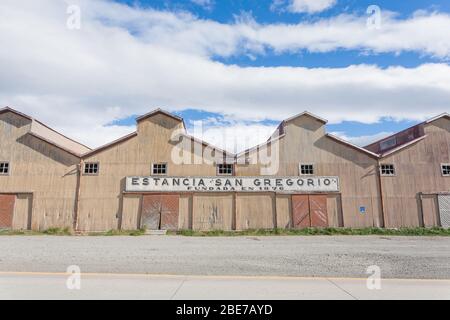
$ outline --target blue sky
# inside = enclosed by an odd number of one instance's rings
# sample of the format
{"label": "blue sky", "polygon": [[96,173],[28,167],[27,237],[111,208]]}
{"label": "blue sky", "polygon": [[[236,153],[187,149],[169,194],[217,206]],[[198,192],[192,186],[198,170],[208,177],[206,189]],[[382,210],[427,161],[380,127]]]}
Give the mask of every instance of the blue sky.
{"label": "blue sky", "polygon": [[[248,0],[212,1],[207,5],[203,6],[190,1],[122,0],[117,0],[118,2],[166,11],[187,11],[202,19],[212,20],[222,23],[233,23],[238,15],[249,14],[260,24],[296,24],[305,21],[314,21],[324,18],[328,18],[343,14],[350,14],[365,15],[368,6],[375,4],[384,10],[395,12],[398,19],[406,19],[419,10],[446,12],[450,12],[450,1],[438,0],[381,0],[377,1],[367,0],[340,0],[331,8],[314,14],[293,12],[282,8],[273,8],[274,0]],[[212,60],[228,65],[237,65],[241,67],[280,67],[284,66],[314,68],[342,68],[354,65],[364,64],[375,65],[381,68],[388,68],[394,66],[402,66],[408,68],[418,67],[423,64],[445,62],[449,60],[417,52],[407,51],[392,53],[371,53],[364,50],[351,50],[341,49],[323,53],[311,52],[307,50],[291,53],[278,53],[270,49],[263,55],[250,56],[245,54],[227,57],[213,56]],[[396,132],[417,124],[419,120],[396,120],[385,117],[374,123],[365,123],[354,121],[345,121],[328,125],[328,131],[338,133],[348,137],[373,136],[382,133],[386,134]],[[189,128],[194,120],[200,120],[214,117],[224,120],[223,114],[198,110],[193,105],[191,109],[175,112],[186,119]],[[112,122],[117,125],[133,125],[135,115]],[[258,122],[265,125],[276,125],[279,121],[268,119]]]}
{"label": "blue sky", "polygon": [[[135,130],[135,117],[159,107],[182,116],[191,131],[195,120],[204,120],[204,135],[200,137],[223,148],[224,139],[239,150],[244,140],[254,144],[265,141],[280,121],[307,110],[329,121],[328,130],[353,143],[363,145],[442,113],[450,111],[450,1],[446,0],[207,0],[164,1],[148,0],[1,0],[0,5],[0,38],[8,42],[8,50],[0,50],[0,105],[13,107],[33,116],[82,143],[94,147],[107,143]],[[366,24],[371,18],[366,9],[374,4],[381,10],[379,24]],[[79,9],[79,17],[73,9],[72,5]]]}

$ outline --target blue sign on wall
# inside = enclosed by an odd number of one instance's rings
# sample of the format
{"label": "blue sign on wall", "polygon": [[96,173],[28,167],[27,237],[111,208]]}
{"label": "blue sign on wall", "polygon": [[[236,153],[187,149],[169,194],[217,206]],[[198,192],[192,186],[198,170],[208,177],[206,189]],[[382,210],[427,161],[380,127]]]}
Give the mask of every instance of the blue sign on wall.
{"label": "blue sign on wall", "polygon": [[359,210],[361,214],[365,214],[366,212],[366,207],[363,207],[363,206],[359,208]]}

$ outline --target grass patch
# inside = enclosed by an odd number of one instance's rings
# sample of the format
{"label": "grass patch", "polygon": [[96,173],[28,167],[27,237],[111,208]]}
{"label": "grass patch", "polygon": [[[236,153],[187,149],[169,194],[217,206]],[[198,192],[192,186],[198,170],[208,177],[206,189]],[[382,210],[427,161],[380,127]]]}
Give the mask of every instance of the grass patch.
{"label": "grass patch", "polygon": [[63,236],[67,236],[72,235],[72,233],[69,228],[62,228],[64,229],[58,228],[50,228],[42,232],[45,235]]}
{"label": "grass patch", "polygon": [[38,236],[42,235],[63,236],[67,236],[72,235],[72,234],[69,228],[52,228],[42,231],[19,230],[10,230],[6,229],[0,230],[0,236]]}
{"label": "grass patch", "polygon": [[393,229],[371,228],[358,229],[346,228],[308,228],[304,229],[260,229],[240,231],[222,231],[218,230],[210,231],[204,231],[182,230],[174,232],[170,232],[167,234],[194,237],[224,237],[247,236],[308,236],[323,235],[327,236],[340,235],[374,235],[397,236],[450,236],[450,229],[436,228],[407,228]]}
{"label": "grass patch", "polygon": [[145,229],[140,229],[136,230],[110,230],[106,232],[94,232],[87,234],[90,236],[141,236],[145,235],[146,231]]}
{"label": "grass patch", "polygon": [[[228,237],[251,236],[331,236],[337,235],[345,236],[368,235],[391,236],[450,236],[450,229],[436,228],[407,228],[393,229],[371,228],[358,229],[346,228],[307,228],[305,229],[257,229],[241,231],[224,231],[220,230],[206,231],[181,230],[179,231],[169,231],[167,235],[177,235],[189,237]],[[51,228],[42,232],[21,230],[20,231],[12,230],[0,230],[0,236],[37,236],[41,235],[62,236],[71,236],[73,234],[69,228]],[[83,234],[90,236],[142,236],[146,234],[146,229],[138,230],[111,230],[104,232],[94,232]]]}

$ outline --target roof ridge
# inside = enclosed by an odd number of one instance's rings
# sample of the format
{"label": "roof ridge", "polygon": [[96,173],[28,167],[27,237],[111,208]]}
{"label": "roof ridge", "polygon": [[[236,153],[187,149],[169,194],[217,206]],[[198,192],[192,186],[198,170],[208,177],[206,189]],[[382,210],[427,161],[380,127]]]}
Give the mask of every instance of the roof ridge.
{"label": "roof ridge", "polygon": [[51,131],[61,137],[68,140],[73,143],[77,144],[79,146],[91,150],[93,149],[71,138],[52,128],[46,124],[39,120],[35,118],[17,110],[8,106],[0,109],[0,113],[7,112],[11,112],[15,114],[25,118],[31,121],[31,125],[28,133],[34,134],[34,135],[38,136],[46,141],[46,142],[51,143],[65,150],[75,154],[83,154],[74,150],[70,150],[70,148],[64,147],[59,143],[50,139],[44,137],[38,133],[33,132],[33,124],[36,123],[42,126],[46,129]]}

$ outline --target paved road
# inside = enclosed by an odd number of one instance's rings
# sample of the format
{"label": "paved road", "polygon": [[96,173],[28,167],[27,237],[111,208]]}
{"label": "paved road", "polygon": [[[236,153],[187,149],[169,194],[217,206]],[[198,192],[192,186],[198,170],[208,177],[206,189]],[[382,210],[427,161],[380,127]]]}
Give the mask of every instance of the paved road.
{"label": "paved road", "polygon": [[0,273],[0,299],[55,299],[59,300],[76,299],[124,299],[183,300],[298,300],[324,299],[329,300],[338,299],[342,300],[355,299],[425,299],[450,300],[450,280],[382,280],[380,290],[368,290],[365,279],[270,277],[179,276],[86,274],[81,276],[79,290],[69,290],[66,285],[69,275],[59,274],[36,274]]}
{"label": "paved road", "polygon": [[413,279],[450,279],[450,238],[442,237],[350,237],[346,236],[328,237],[245,237],[223,238],[198,238],[169,236],[165,237],[56,237],[37,236],[32,237],[1,237],[0,238],[0,271],[25,272],[65,272],[69,265],[78,265],[83,273],[105,273],[195,275],[282,276],[323,277],[344,277],[365,278],[367,268],[372,265],[380,266],[382,278]]}

